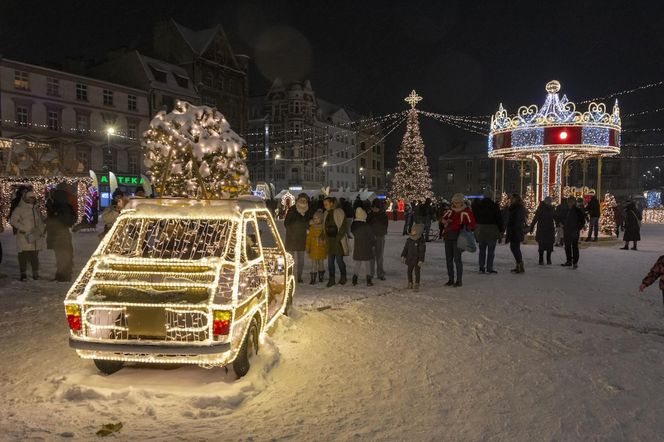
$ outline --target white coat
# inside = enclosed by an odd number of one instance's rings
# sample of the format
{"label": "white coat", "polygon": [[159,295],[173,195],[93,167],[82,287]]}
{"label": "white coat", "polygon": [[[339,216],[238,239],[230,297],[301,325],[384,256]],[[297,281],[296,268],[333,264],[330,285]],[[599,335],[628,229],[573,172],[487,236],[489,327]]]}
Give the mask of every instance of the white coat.
{"label": "white coat", "polygon": [[45,243],[45,226],[44,219],[37,204],[30,204],[22,200],[14,210],[10,218],[10,224],[17,229],[16,237],[17,249],[18,252],[31,251],[36,251],[44,249]]}

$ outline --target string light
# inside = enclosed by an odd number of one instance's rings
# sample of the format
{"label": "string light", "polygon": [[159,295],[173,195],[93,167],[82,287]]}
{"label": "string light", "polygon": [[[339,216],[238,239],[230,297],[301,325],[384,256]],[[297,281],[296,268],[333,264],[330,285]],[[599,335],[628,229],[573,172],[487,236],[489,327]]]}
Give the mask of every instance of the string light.
{"label": "string light", "polygon": [[599,228],[601,232],[607,235],[613,236],[616,232],[615,214],[617,209],[617,203],[615,198],[611,193],[606,193],[604,198],[602,210],[601,215],[599,221]]}
{"label": "string light", "polygon": [[644,224],[664,224],[664,208],[648,208],[643,210],[642,218]]}

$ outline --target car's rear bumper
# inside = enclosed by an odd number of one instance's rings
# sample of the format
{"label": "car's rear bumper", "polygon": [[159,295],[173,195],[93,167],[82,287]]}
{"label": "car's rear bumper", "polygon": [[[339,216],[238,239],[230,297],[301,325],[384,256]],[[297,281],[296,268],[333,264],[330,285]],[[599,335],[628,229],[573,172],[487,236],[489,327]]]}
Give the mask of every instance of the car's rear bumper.
{"label": "car's rear bumper", "polygon": [[69,337],[69,346],[77,350],[96,352],[119,353],[125,354],[148,355],[179,356],[193,356],[219,354],[227,352],[231,350],[231,343],[214,343],[207,345],[184,345],[146,344],[142,343],[138,344],[95,342],[79,340]]}

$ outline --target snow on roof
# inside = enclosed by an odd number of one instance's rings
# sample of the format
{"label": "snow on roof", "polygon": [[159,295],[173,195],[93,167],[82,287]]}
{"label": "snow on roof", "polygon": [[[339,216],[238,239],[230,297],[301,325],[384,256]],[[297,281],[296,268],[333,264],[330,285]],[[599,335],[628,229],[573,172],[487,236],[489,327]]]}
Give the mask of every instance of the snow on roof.
{"label": "snow on roof", "polygon": [[154,218],[171,218],[216,219],[221,218],[225,219],[238,220],[244,211],[265,208],[264,199],[250,195],[246,195],[235,199],[211,200],[205,200],[181,198],[156,198],[152,199],[140,198],[132,198],[121,214],[134,218],[139,217]]}
{"label": "snow on roof", "polygon": [[212,28],[196,31],[179,24],[173,20],[174,25],[195,53],[196,52],[199,56],[205,51],[211,40],[212,40],[219,29],[219,25]]}
{"label": "snow on roof", "polygon": [[[186,97],[196,97],[197,95],[192,82],[187,72],[184,68],[138,53],[137,53],[145,72],[151,84],[154,86],[166,85],[171,90],[186,94]],[[166,76],[166,83],[157,81],[151,69],[163,72]],[[175,76],[176,75],[187,81],[187,87],[182,87],[178,82]]]}

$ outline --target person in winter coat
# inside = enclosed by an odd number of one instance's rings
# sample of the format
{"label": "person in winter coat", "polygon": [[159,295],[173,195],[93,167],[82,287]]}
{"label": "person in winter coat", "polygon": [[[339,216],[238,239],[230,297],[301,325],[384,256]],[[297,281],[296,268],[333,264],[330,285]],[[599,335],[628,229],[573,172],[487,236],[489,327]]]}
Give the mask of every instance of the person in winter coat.
{"label": "person in winter coat", "polygon": [[[466,228],[474,231],[476,223],[473,213],[465,204],[464,195],[457,192],[452,198],[452,203],[451,208],[446,211],[441,218],[444,226],[444,234],[445,252],[448,276],[447,286],[462,287],[463,266],[461,258],[461,251],[457,246],[457,241],[461,229]],[[456,266],[456,282],[455,280],[454,270]]]}
{"label": "person in winter coat", "polygon": [[637,242],[641,240],[640,235],[640,230],[641,216],[638,211],[634,202],[630,202],[625,206],[623,228],[624,232],[623,239],[626,245],[620,249],[628,250],[630,241],[633,242],[632,250],[637,250]]}
{"label": "person in winter coat", "polygon": [[560,247],[564,246],[564,232],[563,223],[567,215],[568,208],[567,203],[564,198],[559,205],[555,208],[554,217],[556,229],[556,234],[555,245]]}
{"label": "person in winter coat", "polygon": [[618,239],[620,236],[620,232],[623,225],[624,219],[624,207],[621,205],[617,205],[614,209],[614,223],[616,227],[616,232],[615,232]]}
{"label": "person in winter coat", "polygon": [[662,293],[663,304],[664,302],[664,254],[658,258],[658,259],[649,272],[643,279],[639,289],[640,292],[643,292],[646,288],[652,284],[659,278],[659,287]]}
{"label": "person in winter coat", "polygon": [[546,263],[551,265],[551,254],[553,250],[555,240],[556,230],[554,218],[555,218],[555,210],[552,205],[552,201],[551,197],[546,197],[540,204],[536,211],[530,227],[531,235],[537,227],[536,238],[538,243],[539,261],[539,265],[544,265],[544,253],[546,253]]}
{"label": "person in winter coat", "polygon": [[579,249],[578,245],[581,231],[585,226],[586,219],[584,213],[577,205],[573,196],[567,197],[567,205],[568,209],[564,219],[562,222],[564,230],[564,242],[565,246],[566,262],[560,265],[567,267],[578,268],[579,254]]}
{"label": "person in winter coat", "polygon": [[[413,227],[410,234],[405,243],[401,256],[402,262],[407,265],[408,289],[419,290],[421,267],[423,264],[425,258],[426,248],[426,242],[422,235],[423,226],[416,223]],[[415,274],[415,284],[413,284],[413,271]]]}
{"label": "person in winter coat", "polygon": [[598,241],[598,235],[600,212],[600,203],[597,197],[594,194],[590,199],[586,207],[586,212],[588,216],[589,222],[588,235],[585,242],[591,241],[592,236],[594,231],[594,237],[593,241]]}
{"label": "person in winter coat", "polygon": [[30,262],[33,279],[39,279],[39,265],[38,252],[43,249],[44,244],[45,228],[44,220],[37,204],[36,196],[33,191],[28,191],[23,194],[21,201],[12,213],[10,219],[10,223],[16,230],[16,238],[21,281],[26,280],[27,263]]}
{"label": "person in winter coat", "polygon": [[508,209],[509,214],[506,231],[506,243],[509,242],[511,251],[516,263],[516,267],[510,271],[513,273],[519,274],[525,272],[522,254],[520,247],[521,243],[524,241],[527,224],[526,210],[520,195],[515,193],[511,195],[510,205]]}
{"label": "person in winter coat", "polygon": [[499,240],[504,229],[499,205],[491,199],[492,193],[488,189],[484,191],[483,199],[477,199],[473,201],[471,208],[476,220],[477,226],[475,230],[475,237],[479,245],[479,272],[493,274],[497,273],[493,266],[497,241]]}
{"label": "person in winter coat", "polygon": [[334,197],[327,197],[324,201],[325,210],[323,221],[324,230],[326,238],[326,247],[328,259],[328,267],[329,277],[327,287],[335,286],[335,263],[339,267],[340,275],[339,284],[345,284],[347,280],[346,273],[346,267],[343,256],[347,255],[349,250],[347,232],[347,222],[344,210],[339,207]]}
{"label": "person in winter coat", "polygon": [[417,212],[415,218],[415,224],[422,224],[424,227],[424,234],[425,241],[429,242],[429,235],[433,213],[432,203],[430,198],[426,198],[424,202],[419,203],[417,207]]}
{"label": "person in winter coat", "polygon": [[121,190],[116,190],[113,195],[110,205],[103,210],[101,217],[104,224],[104,230],[100,236],[100,240],[109,231],[119,216],[122,210],[128,202],[128,199]]}
{"label": "person in winter coat", "polygon": [[304,269],[304,264],[307,230],[309,226],[309,210],[308,197],[305,193],[301,193],[297,198],[295,203],[288,211],[284,221],[284,225],[286,230],[285,241],[285,249],[293,254],[296,262],[296,277],[298,283],[303,283],[302,277]]}
{"label": "person in winter coat", "polygon": [[355,218],[351,226],[351,230],[354,240],[353,256],[354,264],[354,272],[352,280],[353,285],[357,285],[358,280],[363,268],[367,286],[373,286],[370,270],[370,262],[374,257],[375,237],[371,227],[367,223],[367,212],[361,207],[356,207]]}
{"label": "person in winter coat", "polygon": [[57,189],[52,192],[52,197],[47,204],[47,217],[46,221],[47,245],[47,249],[53,249],[55,253],[56,263],[56,268],[55,281],[64,282],[71,281],[73,262],[73,251],[72,238],[70,228],[76,223],[76,213],[69,202],[67,192],[61,189]]}
{"label": "person in winter coat", "polygon": [[402,235],[408,235],[413,224],[414,219],[413,212],[413,206],[409,203],[405,203],[404,208],[404,226],[403,230]]}
{"label": "person in winter coat", "polygon": [[320,209],[314,213],[310,223],[306,238],[306,244],[305,249],[308,254],[311,265],[310,270],[310,284],[315,284],[317,274],[319,283],[324,281],[324,262],[327,255],[325,236],[323,226],[323,213]]}
{"label": "person in winter coat", "polygon": [[370,214],[368,214],[367,223],[371,227],[375,237],[374,257],[371,261],[371,277],[377,276],[379,280],[385,280],[384,261],[385,238],[388,230],[388,217],[384,209],[384,206],[381,200],[376,199],[372,202]]}

